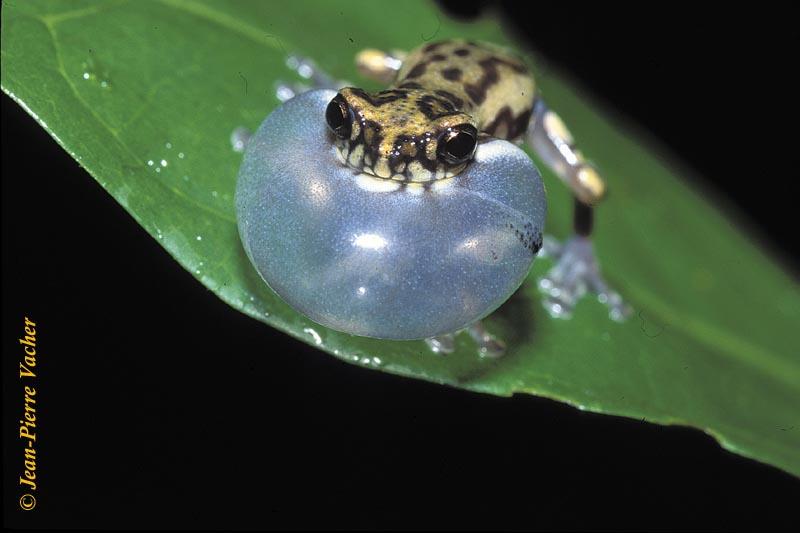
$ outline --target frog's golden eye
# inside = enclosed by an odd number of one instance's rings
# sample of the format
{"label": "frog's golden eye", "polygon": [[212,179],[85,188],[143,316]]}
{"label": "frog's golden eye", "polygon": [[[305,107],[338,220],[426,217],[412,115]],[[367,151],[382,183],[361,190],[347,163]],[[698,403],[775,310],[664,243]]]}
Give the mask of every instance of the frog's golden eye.
{"label": "frog's golden eye", "polygon": [[336,95],[328,105],[326,111],[326,121],[329,127],[336,136],[342,139],[349,139],[352,129],[352,114],[346,101],[341,95]]}
{"label": "frog's golden eye", "polygon": [[463,124],[448,129],[438,140],[437,154],[440,160],[450,164],[460,164],[465,162],[471,158],[475,151],[477,142],[477,129],[473,126],[469,124]]}

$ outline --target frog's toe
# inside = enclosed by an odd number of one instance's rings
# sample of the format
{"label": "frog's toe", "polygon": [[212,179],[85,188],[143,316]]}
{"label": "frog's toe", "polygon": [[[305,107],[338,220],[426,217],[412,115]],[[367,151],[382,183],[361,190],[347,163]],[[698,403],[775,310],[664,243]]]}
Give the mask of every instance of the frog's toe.
{"label": "frog's toe", "polygon": [[469,334],[477,344],[480,357],[497,358],[503,356],[506,350],[506,343],[488,332],[480,321],[471,325],[467,330]]}
{"label": "frog's toe", "polygon": [[447,334],[424,339],[426,343],[432,352],[439,354],[448,354],[455,351],[455,334]]}
{"label": "frog's toe", "polygon": [[629,305],[625,303],[620,294],[609,288],[604,279],[598,274],[591,282],[593,291],[597,294],[598,301],[606,305],[609,309],[609,316],[613,321],[622,322],[633,312]]}
{"label": "frog's toe", "polygon": [[570,318],[577,302],[588,292],[596,294],[599,301],[609,307],[609,317],[616,321],[623,321],[632,311],[624,302],[619,294],[611,289],[601,275],[598,262],[595,257],[591,241],[585,237],[576,236],[560,245],[551,240],[549,254],[547,250],[547,238],[544,246],[547,254],[556,259],[556,265],[544,276],[539,281],[539,287],[546,295],[543,305],[552,317],[559,318]]}
{"label": "frog's toe", "polygon": [[[478,353],[481,357],[494,358],[502,357],[506,350],[506,344],[502,341],[487,331],[480,321],[466,327],[466,331],[477,345]],[[443,355],[453,353],[455,349],[456,336],[459,332],[427,338],[424,340],[432,352]]]}

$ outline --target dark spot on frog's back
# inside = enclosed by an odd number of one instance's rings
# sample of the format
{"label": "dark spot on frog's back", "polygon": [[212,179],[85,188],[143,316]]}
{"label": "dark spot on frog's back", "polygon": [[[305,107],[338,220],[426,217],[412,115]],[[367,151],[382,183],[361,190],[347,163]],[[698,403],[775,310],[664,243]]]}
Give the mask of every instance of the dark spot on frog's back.
{"label": "dark spot on frog's back", "polygon": [[436,51],[439,48],[445,43],[442,42],[435,42],[437,43],[432,43],[426,46],[423,50],[423,52],[428,53]]}
{"label": "dark spot on frog's back", "polygon": [[373,99],[372,98],[367,92],[362,89],[358,88],[350,88],[350,92],[354,95],[367,101],[371,103]]}
{"label": "dark spot on frog's back", "polygon": [[430,95],[423,95],[417,102],[418,109],[429,119],[434,120],[449,115],[454,114],[456,111],[455,106],[450,101]]}
{"label": "dark spot on frog's back", "polygon": [[406,99],[408,96],[408,90],[399,89],[392,89],[378,92],[375,99],[378,105],[380,105],[402,99]]}
{"label": "dark spot on frog's back", "polygon": [[392,89],[376,93],[372,96],[362,89],[354,88],[350,88],[351,93],[366,101],[371,105],[378,107],[399,100],[408,98],[408,91],[401,89]]}
{"label": "dark spot on frog's back", "polygon": [[483,131],[488,134],[499,138],[503,138],[512,140],[516,139],[527,130],[532,110],[528,109],[521,112],[518,116],[514,117],[510,107],[505,105],[498,113],[493,121],[484,127]]}
{"label": "dark spot on frog's back", "polygon": [[470,50],[465,48],[460,48],[456,50],[455,49],[454,54],[460,57],[465,57],[469,55],[470,55]]}
{"label": "dark spot on frog's back", "polygon": [[399,88],[404,89],[422,89],[423,87],[419,83],[415,82],[412,82],[408,81],[410,82],[405,82],[399,85]]}
{"label": "dark spot on frog's back", "polygon": [[411,69],[406,76],[406,79],[416,78],[420,76],[425,73],[427,66],[427,62],[420,62]]}
{"label": "dark spot on frog's back", "polygon": [[461,69],[457,68],[450,68],[444,69],[441,73],[444,78],[451,81],[457,81],[461,79],[462,73]]}
{"label": "dark spot on frog's back", "polygon": [[490,88],[500,80],[498,68],[501,64],[510,68],[517,73],[524,74],[528,72],[524,64],[518,62],[497,57],[490,57],[477,62],[483,71],[481,78],[475,84],[466,84],[464,88],[469,97],[475,104],[479,105],[483,103]]}
{"label": "dark spot on frog's back", "polygon": [[439,89],[435,91],[436,94],[450,101],[455,107],[455,108],[459,109],[463,108],[464,104],[462,99],[447,91]]}

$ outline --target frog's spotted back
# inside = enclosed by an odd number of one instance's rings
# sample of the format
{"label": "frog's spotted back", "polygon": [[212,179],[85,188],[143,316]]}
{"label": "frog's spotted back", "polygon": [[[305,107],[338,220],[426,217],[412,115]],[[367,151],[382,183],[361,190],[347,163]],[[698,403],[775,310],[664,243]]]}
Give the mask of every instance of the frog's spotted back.
{"label": "frog's spotted back", "polygon": [[424,45],[411,52],[404,61],[392,88],[371,95],[358,88],[342,88],[330,118],[346,128],[337,130],[339,155],[345,164],[377,176],[405,182],[428,182],[455,176],[463,170],[473,156],[478,131],[503,139],[517,139],[525,132],[531,115],[535,94],[534,80],[523,62],[497,47],[460,40],[452,40]]}
{"label": "frog's spotted back", "polygon": [[431,90],[438,99],[452,103],[459,110],[469,113],[476,119],[478,130],[494,137],[512,140],[519,138],[525,131],[532,112],[535,95],[535,82],[529,70],[522,61],[500,48],[493,45],[460,40],[451,40],[424,45],[411,52],[405,60],[399,73],[396,85],[400,88],[423,88]]}

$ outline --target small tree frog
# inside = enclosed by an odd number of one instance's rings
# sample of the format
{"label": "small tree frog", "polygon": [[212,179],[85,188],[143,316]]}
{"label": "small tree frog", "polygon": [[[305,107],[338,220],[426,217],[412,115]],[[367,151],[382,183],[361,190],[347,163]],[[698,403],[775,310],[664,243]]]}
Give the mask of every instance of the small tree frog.
{"label": "small tree frog", "polygon": [[[583,157],[563,121],[545,103],[526,64],[512,53],[493,45],[456,39],[425,44],[408,53],[364,50],[355,57],[359,72],[391,87],[372,94],[329,77],[310,60],[292,57],[286,62],[312,85],[280,85],[276,94],[283,102],[252,136],[241,130],[234,131],[233,145],[246,153],[238,178],[236,201],[240,234],[247,254],[267,284],[293,307],[322,325],[356,335],[393,339],[423,339],[437,353],[453,352],[455,334],[465,329],[477,343],[480,355],[500,356],[505,347],[479,321],[503,303],[523,282],[539,250],[555,258],[555,266],[539,281],[545,308],[554,318],[569,318],[577,300],[590,291],[609,307],[610,318],[622,321],[631,310],[602,278],[590,240],[595,205],[604,197],[606,187],[596,168]],[[546,207],[544,186],[536,166],[517,145],[525,141],[572,191],[574,198],[574,236],[561,245],[543,235]]]}

